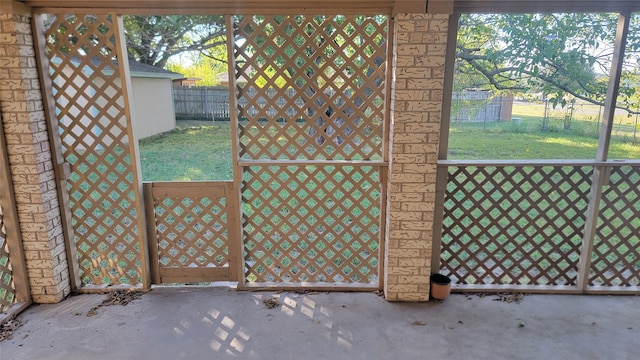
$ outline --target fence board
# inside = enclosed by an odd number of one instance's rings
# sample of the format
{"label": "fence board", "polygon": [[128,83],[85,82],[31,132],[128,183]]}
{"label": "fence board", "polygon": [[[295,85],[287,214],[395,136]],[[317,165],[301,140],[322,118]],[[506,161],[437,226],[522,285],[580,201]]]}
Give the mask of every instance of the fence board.
{"label": "fence board", "polygon": [[177,119],[197,119],[228,120],[230,117],[230,110],[229,87],[191,87],[173,86],[174,110]]}

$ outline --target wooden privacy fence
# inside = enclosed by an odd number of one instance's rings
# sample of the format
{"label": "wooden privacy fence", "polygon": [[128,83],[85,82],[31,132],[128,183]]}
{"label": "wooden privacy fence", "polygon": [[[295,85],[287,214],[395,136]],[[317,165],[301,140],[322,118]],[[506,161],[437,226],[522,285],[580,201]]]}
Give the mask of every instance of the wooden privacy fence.
{"label": "wooden privacy fence", "polygon": [[[451,277],[460,289],[506,289],[590,292],[640,289],[640,164],[630,162],[608,163],[609,178],[599,196],[592,196],[593,163],[575,164],[544,163],[511,165],[497,162],[478,162],[465,164],[453,161],[448,165],[448,180],[445,194],[440,271]],[[585,228],[589,204],[601,198],[594,240],[585,239]],[[586,289],[581,288],[581,283],[587,284]]]}
{"label": "wooden privacy fence", "polygon": [[228,87],[192,87],[174,86],[173,90],[174,108],[176,119],[193,119],[228,120],[230,117],[230,96]]}
{"label": "wooden privacy fence", "polygon": [[[459,122],[497,122],[511,120],[511,110],[513,97],[496,96],[488,91],[460,91],[458,92],[453,92],[451,102],[451,111],[450,120],[452,123]],[[507,109],[504,109],[505,104]]]}

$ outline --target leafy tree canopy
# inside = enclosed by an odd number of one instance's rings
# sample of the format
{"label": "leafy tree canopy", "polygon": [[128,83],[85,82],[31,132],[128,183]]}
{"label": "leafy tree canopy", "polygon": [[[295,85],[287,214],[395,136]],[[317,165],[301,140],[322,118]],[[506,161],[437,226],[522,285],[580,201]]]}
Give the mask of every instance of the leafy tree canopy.
{"label": "leafy tree canopy", "polygon": [[[197,86],[214,86],[219,85],[220,80],[219,75],[227,71],[227,64],[196,54],[183,54],[180,59],[174,58],[169,60],[165,68],[168,70],[182,74],[186,77],[193,78],[198,78],[202,79],[197,82]],[[185,60],[186,57],[186,61],[180,61]]]}
{"label": "leafy tree canopy", "polygon": [[226,44],[225,16],[186,16],[176,15],[174,16],[125,16],[124,21],[125,33],[129,54],[140,62],[162,68],[166,66],[168,61],[172,56],[190,52],[195,52],[207,57],[213,58],[218,61],[225,62],[225,57],[219,57],[219,48]]}
{"label": "leafy tree canopy", "polygon": [[[467,88],[479,88],[515,92],[541,92],[557,105],[566,103],[567,95],[603,106],[613,52],[617,21],[616,14],[595,13],[585,14],[573,13],[569,14],[498,14],[494,15],[478,14],[462,15],[460,19],[456,55],[456,90]],[[640,45],[640,19],[636,15],[632,20],[628,41],[626,61],[618,101],[618,107],[638,111],[638,96],[636,89],[640,83],[638,72],[638,52]]]}

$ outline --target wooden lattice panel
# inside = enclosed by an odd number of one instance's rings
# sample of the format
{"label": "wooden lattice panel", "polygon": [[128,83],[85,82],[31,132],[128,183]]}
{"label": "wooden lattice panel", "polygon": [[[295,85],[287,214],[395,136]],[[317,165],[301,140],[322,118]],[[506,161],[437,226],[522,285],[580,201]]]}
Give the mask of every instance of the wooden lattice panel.
{"label": "wooden lattice panel", "polygon": [[[169,282],[180,278],[185,281],[221,280],[220,276],[229,276],[231,266],[228,227],[228,214],[227,197],[224,183],[197,182],[192,184],[170,183],[158,183],[153,189],[154,217],[160,277],[162,282]],[[198,269],[225,269],[224,274],[202,271]]]}
{"label": "wooden lattice panel", "polygon": [[0,203],[0,313],[5,312],[16,300],[15,288],[12,273],[12,269],[10,261],[6,230],[4,222],[3,209]]}
{"label": "wooden lattice panel", "polygon": [[387,18],[383,16],[256,16],[238,17],[235,36],[242,39],[235,42],[235,53],[238,113],[240,121],[239,138],[241,147],[239,156],[244,159],[381,159],[384,127],[385,72],[387,64]]}
{"label": "wooden lattice panel", "polygon": [[250,166],[245,172],[242,192],[244,217],[246,281],[261,283],[337,283],[378,285],[380,221],[380,181],[377,167],[371,166]]}
{"label": "wooden lattice panel", "polygon": [[116,38],[111,16],[75,15],[63,15],[57,14],[46,32],[46,47],[53,87],[53,93],[65,160],[71,164],[71,176],[67,181],[82,284],[140,284],[142,269],[138,217],[141,212],[138,202],[139,193],[131,163],[134,157],[128,133],[127,113],[124,104],[123,87],[116,60]]}
{"label": "wooden lattice panel", "polygon": [[622,166],[624,167],[612,167],[608,184],[603,190],[596,236],[593,249],[590,279],[590,285],[603,286],[640,286],[640,167]]}
{"label": "wooden lattice panel", "polygon": [[482,167],[449,167],[442,235],[442,272],[452,277],[453,281],[458,284],[531,285],[575,285],[592,172],[592,167],[545,166],[541,167],[526,166]]}

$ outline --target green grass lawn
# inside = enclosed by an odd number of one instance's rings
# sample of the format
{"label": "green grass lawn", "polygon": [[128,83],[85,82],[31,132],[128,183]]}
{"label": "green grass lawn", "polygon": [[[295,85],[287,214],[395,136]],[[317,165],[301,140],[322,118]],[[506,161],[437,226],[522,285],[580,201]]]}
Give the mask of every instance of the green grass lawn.
{"label": "green grass lawn", "polygon": [[[573,120],[569,131],[557,120],[549,119],[547,131],[542,131],[543,117],[527,107],[514,107],[514,116],[521,119],[519,126],[510,121],[497,123],[454,123],[451,127],[449,143],[449,159],[594,159],[597,150],[598,134],[597,124],[588,120]],[[143,181],[176,181],[231,180],[233,173],[232,169],[231,134],[228,122],[195,121],[179,120],[175,130],[141,140],[139,144],[142,168]],[[635,141],[629,134],[633,134],[633,126],[622,122],[622,117],[613,128],[626,130],[625,135],[613,135],[608,158],[615,159],[640,159],[640,139]]]}
{"label": "green grass lawn", "polygon": [[[531,109],[532,105],[526,106],[514,106],[513,117],[521,118],[519,125],[511,121],[487,123],[452,123],[450,130],[448,158],[453,159],[595,159],[598,141],[599,131],[598,122],[592,119],[575,119],[571,121],[570,129],[565,129],[562,120],[557,117],[550,117],[547,121],[547,131],[542,131],[544,118],[539,112],[545,109]],[[640,159],[640,137],[633,138],[634,125],[628,122],[633,119],[618,116],[615,123],[609,151],[609,159]]]}
{"label": "green grass lawn", "polygon": [[189,181],[212,180],[230,180],[233,176],[232,165],[231,134],[228,122],[196,121],[179,120],[175,130],[140,140],[139,145],[143,181]]}
{"label": "green grass lawn", "polygon": [[[496,127],[483,132],[481,127],[479,128],[465,124],[452,126],[449,142],[448,159],[595,159],[598,139],[585,136],[574,135],[566,133],[546,132],[534,132],[522,133],[515,131],[505,131]],[[609,159],[640,159],[640,144],[615,138],[611,142],[609,153]]]}

